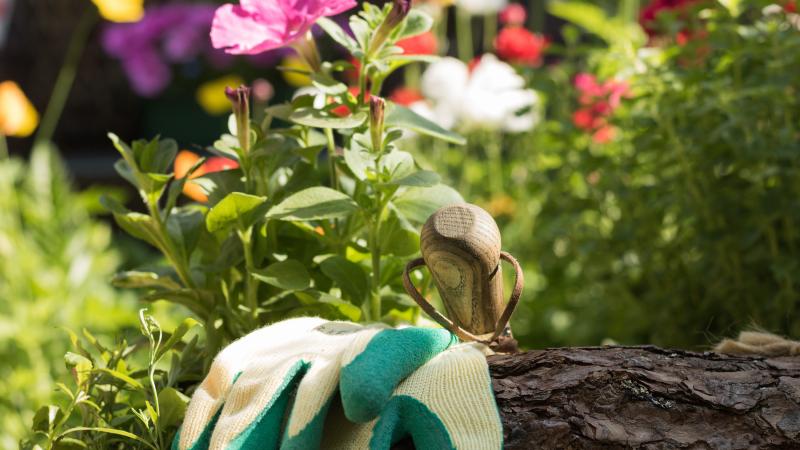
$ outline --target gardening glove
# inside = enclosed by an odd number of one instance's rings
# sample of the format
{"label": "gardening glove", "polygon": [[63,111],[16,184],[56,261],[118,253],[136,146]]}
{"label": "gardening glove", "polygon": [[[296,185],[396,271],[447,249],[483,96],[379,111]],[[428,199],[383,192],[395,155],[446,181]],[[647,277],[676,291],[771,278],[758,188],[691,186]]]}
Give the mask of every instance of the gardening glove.
{"label": "gardening glove", "polygon": [[400,383],[378,418],[366,423],[353,423],[347,420],[343,411],[337,410],[338,405],[334,405],[324,430],[322,448],[333,450],[357,449],[387,450],[404,436],[411,436],[417,449],[441,449],[482,450],[501,449],[503,444],[502,425],[495,402],[486,357],[491,351],[485,346],[475,342],[454,345],[433,358]]}
{"label": "gardening glove", "polygon": [[299,318],[285,321],[260,329],[234,342],[220,352],[213,363],[209,373],[194,394],[187,409],[185,421],[172,447],[180,450],[231,449],[302,449],[318,448],[327,412],[338,388],[344,413],[353,421],[372,421],[384,408],[398,384],[419,367],[455,342],[453,335],[446,330],[418,328],[392,329],[379,325],[366,327],[346,322],[332,322],[317,318]]}

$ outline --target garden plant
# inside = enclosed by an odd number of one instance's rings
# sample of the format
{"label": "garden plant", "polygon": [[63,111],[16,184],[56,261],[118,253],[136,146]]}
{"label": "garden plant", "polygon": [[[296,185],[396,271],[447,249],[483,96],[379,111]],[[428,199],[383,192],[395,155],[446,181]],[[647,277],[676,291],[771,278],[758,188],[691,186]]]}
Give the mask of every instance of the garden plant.
{"label": "garden plant", "polygon": [[[15,325],[37,316],[36,333],[0,332],[0,352],[19,362],[9,378],[0,370],[0,398],[0,425],[12,430],[1,446],[23,435],[24,421],[34,420],[21,448],[170,448],[191,396],[218,353],[236,339],[281,320],[305,316],[364,323],[433,325],[404,292],[401,276],[406,263],[419,255],[421,225],[439,207],[465,201],[484,207],[499,222],[503,248],[521,260],[527,286],[511,325],[522,348],[609,344],[646,344],[701,350],[743,328],[756,327],[797,338],[798,164],[800,21],[795,0],[555,1],[522,3],[487,0],[363,2],[351,0],[307,1],[307,8],[291,9],[289,2],[191,3],[142,7],[142,1],[128,0],[129,9],[115,10],[96,0],[104,19],[140,23],[107,25],[101,32],[105,52],[120,61],[135,91],[152,99],[183,81],[190,61],[203,60],[213,75],[204,74],[195,100],[211,114],[229,114],[224,133],[209,147],[157,136],[128,142],[110,133],[111,145],[121,157],[113,167],[138,196],[132,201],[110,194],[98,201],[123,233],[158,256],[110,276],[119,265],[106,227],[95,222],[68,187],[49,144],[81,52],[69,53],[51,109],[45,112],[28,169],[14,158],[2,161],[5,225],[0,231],[0,255],[14,241],[23,263],[0,265],[1,297],[14,299],[0,307]],[[549,351],[542,360],[563,361],[564,377],[582,378],[583,361],[655,360],[658,374],[673,371],[673,358],[695,357],[651,348],[580,356],[567,350]],[[616,405],[641,400],[658,412],[667,410],[675,390],[656,391],[647,371],[635,368],[609,390]],[[7,151],[6,137],[32,135],[38,118],[15,87],[13,98],[26,121],[10,121],[2,115],[8,84],[0,85],[0,150]],[[691,369],[715,373],[712,384],[730,387],[723,374],[760,374],[759,362],[702,361]],[[782,391],[771,381],[739,385],[739,404],[752,400],[754,388],[781,406]],[[534,399],[520,407],[511,395],[497,401],[502,414],[543,413]],[[727,397],[715,394],[685,410],[725,414]],[[427,271],[415,271],[414,285],[435,304],[437,295]],[[706,424],[738,424],[759,411],[749,407]],[[596,390],[578,387],[574,397],[593,408]],[[493,377],[517,377],[498,359],[490,362]],[[581,409],[556,386],[545,396]],[[278,66],[282,79],[264,80],[276,69],[254,70],[263,61]],[[56,367],[68,344],[67,376]],[[19,421],[3,413],[17,408],[27,409]],[[36,389],[21,390],[31,373],[36,375]],[[234,64],[220,57],[220,50],[242,57]],[[131,306],[133,294],[141,301],[138,322]],[[75,329],[63,332],[41,324],[51,322]],[[201,44],[171,51],[201,35]],[[787,373],[771,372],[764,380],[779,380]],[[40,284],[42,271],[58,282]],[[138,35],[142,45],[125,45]],[[210,133],[198,123],[197,136]]]}

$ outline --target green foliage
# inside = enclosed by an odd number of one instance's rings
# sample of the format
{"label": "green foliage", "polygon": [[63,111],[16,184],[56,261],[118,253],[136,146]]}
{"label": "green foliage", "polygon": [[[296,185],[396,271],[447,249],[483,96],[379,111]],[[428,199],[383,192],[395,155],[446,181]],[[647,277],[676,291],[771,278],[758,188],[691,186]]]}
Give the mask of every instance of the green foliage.
{"label": "green foliage", "polygon": [[[110,135],[122,158],[116,166],[121,176],[137,188],[147,212],[135,212],[108,198],[102,200],[123,230],[161,251],[168,265],[121,273],[114,279],[117,286],[141,289],[145,301],[164,300],[186,306],[205,327],[208,347],[203,352],[208,361],[223,345],[263,325],[292,316],[314,314],[332,319],[386,321],[417,317],[412,304],[389,301],[401,293],[400,271],[408,256],[417,252],[421,222],[438,207],[462,200],[452,189],[443,195],[437,174],[419,169],[412,155],[395,148],[404,128],[457,143],[464,139],[403,107],[385,104],[384,100],[350,93],[346,85],[336,79],[338,72],[350,65],[344,61],[325,62],[311,75],[314,90],[287,103],[268,107],[261,122],[250,121],[242,91],[230,122],[230,133],[219,138],[211,152],[236,160],[240,167],[193,179],[208,195],[208,203],[179,205],[178,199],[187,179],[175,179],[171,167],[177,152],[176,142],[166,139],[142,140],[127,144]],[[332,21],[322,19],[323,30],[360,60],[360,80],[374,87],[404,63],[396,58],[401,50],[394,45],[398,39],[427,31],[432,21],[416,10],[398,23],[386,25],[391,5],[381,8],[368,4],[352,19],[357,39],[350,38]],[[341,104],[350,110],[346,115],[333,111]],[[189,173],[202,166],[200,160]],[[326,149],[327,159],[318,158]]]}
{"label": "green foliage", "polygon": [[195,333],[191,339],[184,339],[198,323],[192,319],[186,319],[171,333],[165,333],[157,321],[142,310],[139,314],[142,335],[131,343],[121,340],[112,346],[106,346],[85,330],[82,339],[72,334],[73,352],[68,352],[64,358],[67,368],[72,372],[72,387],[62,383],[56,384],[62,403],[40,407],[33,419],[33,437],[22,444],[21,448],[40,450],[71,449],[168,449],[182,421],[190,398],[180,392],[186,385],[197,381],[196,375],[202,371],[202,356],[198,354],[198,337]]}
{"label": "green foliage", "polygon": [[54,381],[65,374],[62,358],[68,348],[66,327],[76,329],[89,327],[104,335],[135,325],[135,314],[130,299],[124,299],[108,285],[108,280],[119,263],[118,253],[111,249],[111,229],[90,217],[91,191],[84,196],[72,193],[60,160],[54,150],[40,145],[33,151],[29,164],[13,158],[0,161],[0,300],[0,402],[0,448],[13,448],[18,440],[27,434],[35,407],[50,400]]}
{"label": "green foliage", "polygon": [[[559,66],[529,75],[532,83],[548,94],[548,120],[526,135],[495,137],[470,135],[467,149],[435,148],[429,164],[439,159],[449,167],[444,179],[451,180],[467,198],[480,202],[500,220],[505,248],[521,259],[526,272],[526,291],[513,323],[516,337],[528,348],[555,345],[595,345],[607,340],[623,343],[700,348],[752,324],[792,336],[800,335],[798,315],[798,214],[796,188],[800,180],[797,126],[800,121],[800,100],[797,74],[800,69],[800,34],[783,13],[763,17],[764,2],[742,2],[733,10],[718,4],[701,11],[703,33],[685,45],[676,45],[667,35],[660,38],[661,47],[624,51],[629,42],[597,47],[587,53],[564,52],[570,58]],[[612,142],[600,145],[570,122],[578,97],[571,82],[577,72],[599,73],[601,78],[627,77],[633,94],[612,119],[618,134]],[[486,178],[487,141],[503,147],[502,187],[494,190]],[[679,29],[680,24],[665,23],[665,29]]]}

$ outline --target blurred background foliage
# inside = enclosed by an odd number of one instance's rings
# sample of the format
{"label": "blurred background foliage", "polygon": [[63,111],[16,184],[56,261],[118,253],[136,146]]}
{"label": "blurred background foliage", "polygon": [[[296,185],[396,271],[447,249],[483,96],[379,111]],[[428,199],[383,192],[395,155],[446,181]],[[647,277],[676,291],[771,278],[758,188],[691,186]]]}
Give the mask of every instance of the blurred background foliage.
{"label": "blurred background foliage", "polygon": [[[513,323],[516,336],[525,348],[609,343],[647,344],[703,349],[721,337],[753,325],[794,337],[800,336],[797,308],[800,277],[797,191],[800,187],[800,78],[800,20],[793,0],[601,1],[522,1],[528,14],[524,26],[548,40],[537,63],[509,62],[537,97],[533,125],[519,133],[484,127],[460,127],[469,144],[460,147],[417,137],[402,143],[426,168],[440,173],[465,199],[489,209],[501,226],[505,249],[519,258],[526,272],[526,291]],[[135,300],[110,288],[109,279],[117,269],[138,267],[154,257],[143,246],[122,237],[106,218],[94,217],[98,187],[75,193],[57,155],[44,146],[29,155],[30,138],[8,139],[13,157],[0,163],[0,356],[7,362],[0,370],[0,447],[10,448],[29,426],[33,408],[50,398],[54,379],[64,374],[63,355],[70,342],[63,326],[79,332],[84,326],[107,338],[137,329]],[[270,87],[274,101],[289,98],[301,80],[283,77],[275,66],[292,63],[280,52],[259,61],[238,59],[219,65],[202,52],[170,64],[172,77],[161,92],[136,96],[119,58],[103,53],[102,25],[91,32],[65,115],[54,137],[82,189],[116,178],[112,166],[116,154],[103,137],[108,129],[117,131],[123,139],[162,134],[176,138],[183,148],[204,149],[226,124],[226,115],[200,99],[204,84],[233,74],[248,82]],[[42,112],[55,77],[53,67],[40,62],[60,59],[83,9],[68,8],[57,22],[43,5],[59,8],[74,1],[46,0],[39,2],[16,1],[0,56],[0,79],[16,79]],[[468,17],[471,37],[458,36],[459,8],[468,9],[465,0],[456,7],[441,6],[436,53],[458,56],[457,39],[468,40],[474,56],[493,50],[492,27],[498,26],[496,13]],[[411,66],[403,77],[388,80],[385,95],[424,84],[425,67]],[[52,42],[50,59],[36,57],[30,42]],[[160,320],[171,328],[184,314],[163,313]],[[175,2],[147,1],[148,8]],[[27,27],[31,21],[42,21],[40,28]]]}
{"label": "blurred background foliage", "polygon": [[112,232],[110,226],[91,215],[92,204],[96,204],[96,195],[89,191],[79,194],[72,191],[61,161],[48,147],[41,147],[31,155],[29,163],[13,158],[0,161],[0,300],[0,358],[3,362],[0,374],[0,448],[14,448],[17,438],[29,428],[33,407],[51,398],[54,381],[66,375],[62,357],[70,347],[66,326],[80,333],[83,326],[107,336],[136,327],[135,305],[132,296],[119,293],[109,285],[109,279],[121,262],[120,250],[112,245]]}

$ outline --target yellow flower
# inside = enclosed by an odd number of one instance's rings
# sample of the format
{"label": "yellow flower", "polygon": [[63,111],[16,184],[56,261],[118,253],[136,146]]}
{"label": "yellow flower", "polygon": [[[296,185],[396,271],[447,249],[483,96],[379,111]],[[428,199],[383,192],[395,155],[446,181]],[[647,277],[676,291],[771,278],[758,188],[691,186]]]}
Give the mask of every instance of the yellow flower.
{"label": "yellow flower", "polygon": [[[311,79],[308,75],[301,73],[291,70],[293,71],[283,71],[282,74],[286,82],[293,87],[303,87],[311,84]],[[306,63],[300,58],[296,56],[286,56],[281,63],[281,67],[291,69],[306,71],[310,71],[310,69]]]}
{"label": "yellow flower", "polygon": [[231,111],[232,106],[231,102],[225,94],[225,88],[228,87],[236,88],[244,83],[240,77],[233,75],[229,75],[203,83],[198,89],[196,93],[196,100],[209,115],[220,115]]}
{"label": "yellow flower", "polygon": [[91,0],[97,7],[101,16],[108,21],[121,23],[128,22],[137,22],[143,17],[144,13],[143,0]]}
{"label": "yellow flower", "polygon": [[31,135],[38,125],[39,119],[39,114],[15,81],[5,81],[0,84],[0,134],[18,137],[26,137]]}

